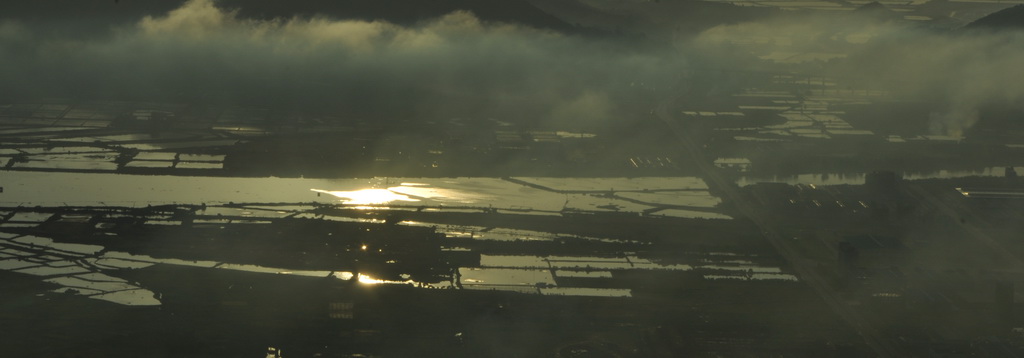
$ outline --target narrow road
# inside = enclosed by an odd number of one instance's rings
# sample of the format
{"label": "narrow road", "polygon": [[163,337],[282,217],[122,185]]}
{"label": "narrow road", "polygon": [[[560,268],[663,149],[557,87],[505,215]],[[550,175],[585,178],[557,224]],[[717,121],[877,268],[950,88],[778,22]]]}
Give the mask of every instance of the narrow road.
{"label": "narrow road", "polygon": [[976,223],[985,222],[968,208],[955,208],[948,198],[939,197],[917,185],[907,185],[908,192],[922,202],[928,203],[940,213],[948,217],[951,222],[956,223],[967,233],[970,238],[980,241],[986,247],[1000,260],[1000,264],[1006,265],[1012,270],[1016,272],[1024,271],[1024,263],[1015,255],[977,226]]}
{"label": "narrow road", "polygon": [[802,257],[793,245],[782,237],[772,223],[742,197],[736,185],[726,180],[712,164],[701,156],[701,150],[687,131],[676,122],[669,108],[675,97],[661,102],[654,113],[680,141],[686,151],[697,165],[708,185],[718,189],[725,199],[733,203],[739,213],[751,220],[761,231],[765,238],[792,267],[799,277],[821,297],[829,307],[848,323],[863,339],[865,343],[880,357],[895,357],[899,355],[896,349],[889,344],[872,322],[844,302],[841,296],[831,288],[828,281],[816,270],[815,263]]}

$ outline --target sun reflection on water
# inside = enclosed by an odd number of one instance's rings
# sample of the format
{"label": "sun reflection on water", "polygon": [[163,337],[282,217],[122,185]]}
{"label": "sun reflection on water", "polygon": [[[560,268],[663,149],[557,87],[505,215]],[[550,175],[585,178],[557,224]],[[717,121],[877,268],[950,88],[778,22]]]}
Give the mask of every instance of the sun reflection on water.
{"label": "sun reflection on water", "polygon": [[411,280],[403,281],[398,281],[384,280],[373,278],[369,276],[362,274],[358,274],[358,282],[362,284],[369,284],[373,285],[378,284],[413,284],[416,282]]}
{"label": "sun reflection on water", "polygon": [[341,199],[343,204],[358,205],[379,205],[397,202],[415,202],[426,201],[430,203],[451,203],[472,204],[480,196],[458,190],[432,187],[428,184],[403,182],[398,186],[393,186],[385,188],[371,188],[347,191],[335,191],[319,189],[310,189],[311,191],[330,195]]}
{"label": "sun reflection on water", "polygon": [[385,204],[398,201],[415,202],[419,200],[406,195],[394,192],[388,189],[366,189],[351,191],[330,191],[318,189],[311,189],[311,191],[328,194],[342,199],[344,204],[367,205]]}

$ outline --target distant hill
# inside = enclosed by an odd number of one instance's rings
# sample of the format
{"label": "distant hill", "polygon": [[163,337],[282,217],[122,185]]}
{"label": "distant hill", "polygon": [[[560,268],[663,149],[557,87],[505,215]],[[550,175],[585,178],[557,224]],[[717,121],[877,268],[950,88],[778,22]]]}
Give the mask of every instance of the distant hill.
{"label": "distant hill", "polygon": [[534,6],[567,22],[583,26],[607,29],[626,28],[631,26],[637,21],[621,14],[615,14],[607,12],[576,0],[527,0]]}
{"label": "distant hill", "polygon": [[874,11],[891,12],[888,8],[882,4],[876,1],[874,1],[863,5],[855,9],[854,11],[863,12],[876,12]]}
{"label": "distant hill", "polygon": [[[214,0],[219,7],[237,9],[241,17],[262,19],[320,15],[340,19],[380,20],[407,25],[444,15],[459,10],[471,11],[482,20],[519,24],[532,27],[560,31],[574,31],[573,26],[541,10],[524,0],[291,0],[283,1]],[[104,31],[115,25],[130,24],[147,15],[160,15],[181,6],[186,0],[47,0],[43,1],[0,1],[0,19],[8,18],[45,26],[56,31],[67,29],[74,31]]]}
{"label": "distant hill", "polygon": [[112,0],[49,0],[47,1],[0,1],[0,18],[15,19],[26,22],[83,22],[87,21],[102,24],[108,24],[129,21],[134,21],[146,15],[163,14],[180,6],[185,0],[172,0],[168,1],[154,0],[120,0],[116,2]]}
{"label": "distant hill", "polygon": [[535,6],[567,22],[584,26],[618,33],[639,34],[649,38],[671,39],[681,36],[692,36],[718,25],[753,21],[777,14],[778,9],[767,7],[737,6],[732,4],[709,1],[680,0],[676,1],[615,1],[593,0],[528,0]]}
{"label": "distant hill", "polygon": [[1024,5],[1017,5],[993,13],[968,24],[963,28],[968,29],[1024,29]]}
{"label": "distant hill", "polygon": [[901,19],[902,15],[890,9],[884,5],[876,1],[874,1],[860,6],[853,10],[853,13],[864,15],[883,20],[894,20]]}
{"label": "distant hill", "polygon": [[876,1],[874,1],[869,3],[862,5],[852,10],[856,13],[873,14],[878,14],[891,15],[896,13],[884,5]]}

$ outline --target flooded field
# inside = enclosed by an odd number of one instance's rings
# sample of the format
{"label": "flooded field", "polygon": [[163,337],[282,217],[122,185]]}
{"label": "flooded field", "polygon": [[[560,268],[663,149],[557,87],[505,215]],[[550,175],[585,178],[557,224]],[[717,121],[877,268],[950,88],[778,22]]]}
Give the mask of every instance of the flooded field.
{"label": "flooded field", "polygon": [[566,180],[558,179],[561,187],[549,188],[537,183],[553,181],[545,178],[524,178],[512,180],[497,178],[391,178],[345,179],[237,178],[153,176],[88,173],[47,173],[8,171],[0,174],[0,183],[5,189],[0,196],[0,203],[7,206],[64,205],[110,205],[136,207],[166,204],[278,203],[305,203],[342,204],[351,206],[489,210],[510,211],[544,215],[558,215],[566,211],[646,214],[715,219],[730,219],[714,208],[720,201],[706,191],[706,185],[698,178],[607,178]]}
{"label": "flooded field", "polygon": [[[422,281],[412,278],[413,271],[397,274],[392,271],[386,277],[353,269],[352,263],[338,261],[337,265],[320,265],[318,269],[270,266],[248,262],[194,259],[217,254],[201,250],[178,257],[111,250],[104,242],[121,246],[132,241],[151,242],[146,236],[126,235],[124,220],[132,216],[141,223],[130,226],[147,230],[191,230],[198,234],[212,229],[221,232],[218,236],[227,237],[240,228],[266,227],[268,231],[287,223],[334,222],[363,227],[367,230],[394,230],[385,221],[348,216],[318,214],[315,205],[230,204],[157,209],[156,214],[126,215],[136,209],[42,209],[12,208],[0,213],[0,270],[38,277],[45,282],[59,285],[52,293],[75,295],[131,306],[161,305],[161,294],[154,292],[144,284],[119,277],[121,273],[162,265],[263,274],[329,278],[366,285],[407,285],[423,289],[495,290],[544,295],[571,296],[632,297],[628,282],[615,284],[625,272],[695,272],[709,280],[727,279],[796,281],[795,275],[784,273],[778,265],[752,254],[720,253],[713,255],[695,255],[686,263],[662,263],[645,257],[646,253],[619,251],[585,254],[587,245],[595,244],[637,248],[645,248],[645,243],[529,230],[463,225],[449,225],[418,221],[401,221],[397,226],[418,228],[441,234],[440,255],[450,253],[463,256],[496,244],[510,244],[508,254],[479,254],[477,263],[451,267],[446,279]],[[584,251],[577,255],[533,255],[513,254],[517,245],[536,243],[564,246],[569,238]],[[353,238],[355,252],[394,251],[386,244],[373,244],[373,240]],[[433,190],[453,200],[480,200],[477,196]],[[416,198],[426,198],[427,183],[417,183],[399,188],[419,188]],[[82,233],[68,238],[61,235],[62,227],[79,227]],[[70,201],[82,205],[89,201],[79,196]],[[182,209],[193,210],[193,214],[182,216]],[[45,233],[53,231],[56,236],[48,238]],[[397,259],[387,259],[386,263],[395,263]]]}
{"label": "flooded field", "polygon": [[261,1],[226,0],[61,1],[0,3],[0,166],[0,329],[2,358],[13,357],[632,357],[900,357],[1024,355],[1021,308],[1024,217],[1024,87],[1019,86],[1024,0],[878,1],[771,0]]}

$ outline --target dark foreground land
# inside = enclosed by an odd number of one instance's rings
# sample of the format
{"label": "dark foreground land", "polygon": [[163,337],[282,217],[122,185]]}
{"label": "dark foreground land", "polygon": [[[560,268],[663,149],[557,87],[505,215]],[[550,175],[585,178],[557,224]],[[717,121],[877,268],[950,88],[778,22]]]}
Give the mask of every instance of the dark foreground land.
{"label": "dark foreground land", "polygon": [[[3,336],[10,338],[6,351],[16,356],[175,356],[243,357],[258,356],[271,346],[289,356],[353,356],[644,357],[787,354],[822,356],[862,356],[865,350],[856,337],[804,283],[759,278],[758,273],[780,263],[747,224],[725,226],[684,219],[631,219],[634,225],[648,224],[648,240],[590,241],[569,236],[553,241],[495,241],[459,239],[435,233],[434,229],[393,224],[288,218],[253,218],[194,214],[196,207],[121,209],[79,208],[12,209],[4,224],[4,256],[56,270],[32,276],[34,271],[3,271]],[[508,282],[507,287],[474,287],[462,277],[492,265],[482,255],[542,255],[556,265],[546,269],[501,265],[506,270],[550,272],[556,278],[552,284]],[[101,287],[61,280],[70,277],[99,280],[95,274],[113,276],[154,294],[160,305],[134,306],[106,302],[90,291]],[[627,290],[630,297],[567,296],[545,294],[554,286]],[[333,271],[324,277],[302,277],[279,271],[259,272],[229,269],[227,263]],[[47,218],[36,225],[20,225],[15,218],[31,211]],[[573,269],[557,268],[574,256],[596,266]],[[628,255],[631,264],[605,270],[601,265]],[[118,262],[160,262],[146,267],[113,268]],[[534,224],[554,229],[558,222],[571,223],[569,218]],[[334,215],[366,216],[368,212],[336,210]],[[28,237],[48,237],[54,241],[25,244]],[[333,275],[335,270],[356,273],[351,279]],[[480,221],[466,215],[446,218],[455,221]],[[687,240],[674,239],[681,229],[690,233]],[[609,272],[606,276],[586,278],[586,272]],[[177,220],[178,225],[154,225],[168,219]],[[203,268],[204,259],[224,263]],[[671,269],[686,262],[691,269]],[[215,219],[226,220],[214,225],[204,223]],[[416,219],[432,220],[425,212]],[[95,245],[87,248],[60,244]],[[71,265],[82,269],[60,271]]]}
{"label": "dark foreground land", "polygon": [[[958,26],[1008,5],[1000,2],[750,2],[753,6],[694,1],[290,1],[251,5],[227,1],[187,3],[245,29],[290,29],[288,18],[381,20],[416,29],[426,20],[458,10],[473,10],[487,33],[526,26],[571,43],[583,38],[644,70],[617,77],[600,65],[592,72],[566,73],[566,78],[610,77],[598,104],[614,103],[595,120],[587,102],[555,121],[551,108],[531,106],[562,86],[572,98],[593,88],[572,81],[505,92],[516,85],[498,79],[495,93],[443,83],[409,89],[388,67],[381,82],[395,82],[396,92],[373,98],[369,80],[324,75],[310,66],[317,81],[293,92],[272,79],[290,77],[297,66],[270,64],[275,73],[257,75],[237,63],[159,71],[181,87],[135,77],[130,71],[110,77],[78,62],[65,66],[101,80],[76,82],[46,65],[59,56],[21,57],[7,74],[30,68],[24,80],[0,85],[0,357],[1024,357],[1024,260],[1024,123],[1019,105],[981,103],[969,113],[946,113],[960,88],[1007,86],[995,65],[1000,81],[956,77],[988,71],[935,71],[946,85],[939,97],[886,90],[875,73],[831,78],[835,66],[888,63],[890,57],[866,55],[859,36],[896,25],[908,28],[882,37],[904,49],[921,42],[990,42],[1011,50],[1015,34],[988,41]],[[66,37],[67,54],[114,25],[118,40],[145,14],[164,14],[182,2],[68,1],[51,13],[49,2],[3,3],[0,48],[44,55],[61,45],[20,46],[47,36]],[[240,81],[204,86],[207,74],[242,67]],[[707,30],[725,31],[724,45],[689,49]],[[761,33],[808,22],[828,24],[822,32]],[[571,48],[554,53],[575,67],[589,67]],[[1015,102],[999,88],[977,97]],[[1001,25],[1020,8],[979,23]],[[368,190],[386,199],[359,201]],[[426,72],[464,71],[459,64]],[[661,48],[685,52],[663,57]],[[212,12],[215,4],[238,10]],[[846,22],[868,21],[843,31]]]}

